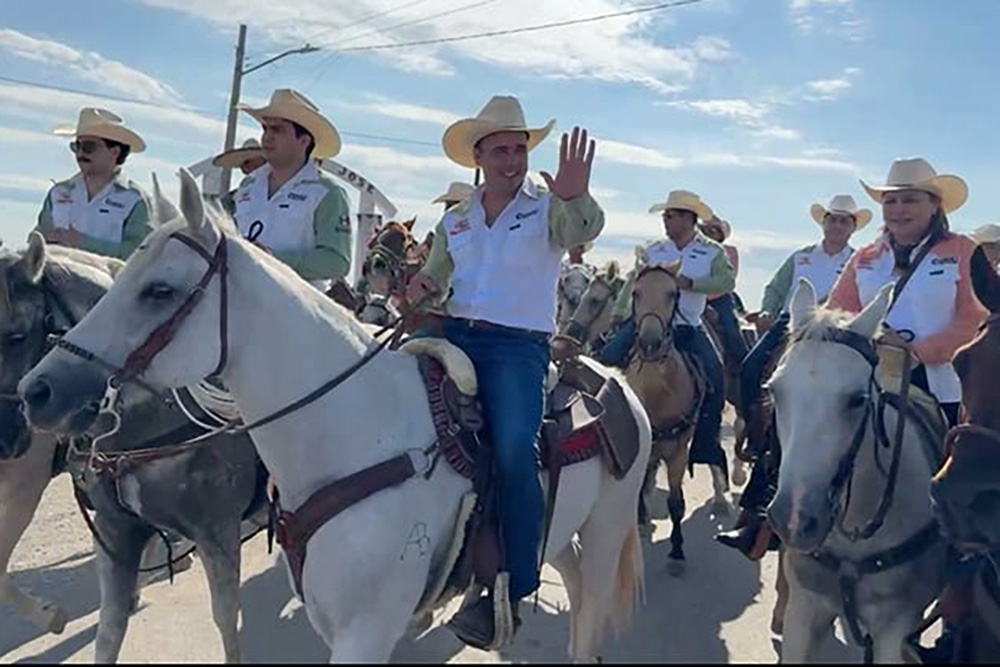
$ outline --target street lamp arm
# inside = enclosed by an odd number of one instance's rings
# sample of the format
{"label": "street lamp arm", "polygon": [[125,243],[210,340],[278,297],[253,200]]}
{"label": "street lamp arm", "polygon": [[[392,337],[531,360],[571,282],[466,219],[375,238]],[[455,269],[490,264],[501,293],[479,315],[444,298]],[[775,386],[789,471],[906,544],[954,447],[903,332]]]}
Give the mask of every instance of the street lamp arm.
{"label": "street lamp arm", "polygon": [[309,53],[321,50],[320,48],[308,44],[299,48],[286,51],[264,61],[252,67],[245,69],[240,73],[244,76],[264,67],[284,57],[295,54],[302,54]]}

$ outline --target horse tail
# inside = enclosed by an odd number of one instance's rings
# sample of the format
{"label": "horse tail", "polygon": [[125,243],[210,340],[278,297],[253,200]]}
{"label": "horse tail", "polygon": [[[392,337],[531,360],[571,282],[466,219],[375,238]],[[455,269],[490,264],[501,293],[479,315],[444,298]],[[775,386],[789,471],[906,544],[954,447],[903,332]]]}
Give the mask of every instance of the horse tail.
{"label": "horse tail", "polygon": [[623,541],[618,563],[611,621],[616,634],[626,628],[633,615],[645,598],[644,579],[644,562],[637,522],[633,519]]}

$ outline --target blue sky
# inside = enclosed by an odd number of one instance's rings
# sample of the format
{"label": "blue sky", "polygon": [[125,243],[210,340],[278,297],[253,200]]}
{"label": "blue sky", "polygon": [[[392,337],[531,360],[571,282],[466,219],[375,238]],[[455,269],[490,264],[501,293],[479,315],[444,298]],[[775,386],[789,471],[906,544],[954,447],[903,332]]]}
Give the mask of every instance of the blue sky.
{"label": "blue sky", "polygon": [[[275,0],[54,0],[45,3],[7,2],[0,18],[0,76],[93,92],[92,97],[0,81],[0,236],[8,246],[20,247],[32,225],[50,180],[70,177],[75,169],[64,139],[50,136],[54,124],[74,122],[80,105],[100,104],[118,112],[147,139],[149,150],[128,163],[129,176],[148,185],[152,169],[174,190],[176,167],[194,163],[221,149],[238,21],[248,23],[248,64],[308,41],[328,50],[285,59],[245,78],[243,101],[261,103],[278,87],[294,87],[313,99],[344,133],[345,148],[339,159],[377,184],[407,217],[416,213],[421,232],[436,223],[439,209],[428,203],[454,179],[471,180],[471,173],[449,164],[440,151],[441,133],[451,119],[474,115],[493,93],[517,94],[534,125],[555,117],[559,131],[581,123],[599,140],[592,187],[607,213],[608,225],[593,254],[596,260],[615,258],[631,263],[633,245],[662,234],[658,219],[645,211],[671,189],[693,189],[733,225],[743,264],[737,287],[750,308],[758,306],[764,283],[791,249],[819,237],[808,207],[843,192],[870,206],[857,178],[881,183],[895,157],[924,156],[942,173],[960,174],[970,184],[970,202],[952,217],[954,228],[966,231],[997,218],[989,192],[1000,183],[996,121],[1000,98],[993,67],[1000,61],[1000,48],[990,30],[1000,24],[1000,3],[990,0],[708,0],[672,9],[571,27],[433,46],[338,54],[335,49],[436,38],[592,16],[653,3],[615,0],[369,0],[347,1]],[[532,153],[531,168],[554,170],[558,133]],[[240,139],[257,133],[248,116],[240,124]],[[101,94],[146,102],[142,104],[100,99]],[[406,141],[364,139],[356,134],[380,135]],[[876,223],[856,240],[872,239]]]}

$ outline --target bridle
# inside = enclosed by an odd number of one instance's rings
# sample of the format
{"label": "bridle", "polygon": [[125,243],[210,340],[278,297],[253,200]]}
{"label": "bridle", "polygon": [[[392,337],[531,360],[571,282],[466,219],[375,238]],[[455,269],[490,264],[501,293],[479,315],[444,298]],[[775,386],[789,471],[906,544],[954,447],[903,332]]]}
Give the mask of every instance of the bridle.
{"label": "bridle", "polygon": [[[987,426],[972,423],[968,421],[950,428],[945,441],[945,450],[946,456],[950,455],[955,442],[960,437],[964,435],[980,437],[990,440],[1000,447],[1000,431]],[[993,313],[981,324],[978,330],[980,334],[986,331],[991,327],[1000,323],[1000,312]]]}
{"label": "bridle", "polygon": [[[654,319],[663,333],[657,354],[653,356],[646,356],[639,348],[639,357],[642,362],[653,362],[658,361],[666,357],[674,347],[674,323],[678,316],[679,310],[681,290],[676,284],[676,277],[664,267],[657,265],[651,265],[644,268],[636,275],[635,284],[645,275],[654,271],[661,272],[671,277],[675,282],[676,288],[672,294],[668,303],[670,307],[670,316],[666,319],[654,311],[647,312],[636,319],[636,333],[640,331],[644,322],[648,319]],[[633,297],[632,309],[635,316],[635,302]]]}
{"label": "bridle", "polygon": [[566,326],[565,334],[557,334],[557,337],[568,337],[580,343],[585,343],[592,326],[616,296],[615,286],[604,274],[600,274],[591,279],[588,291],[596,284],[604,287],[607,291],[608,296],[602,307],[593,311],[585,321],[577,321],[576,316],[583,302],[582,298],[575,308]]}

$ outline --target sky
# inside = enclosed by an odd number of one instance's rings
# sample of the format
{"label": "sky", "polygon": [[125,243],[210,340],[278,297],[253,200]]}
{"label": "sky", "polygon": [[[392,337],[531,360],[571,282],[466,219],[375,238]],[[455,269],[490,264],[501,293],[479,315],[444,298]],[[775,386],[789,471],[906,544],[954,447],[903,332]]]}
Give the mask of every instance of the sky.
{"label": "sky", "polygon": [[[493,94],[518,95],[530,126],[556,119],[556,130],[530,156],[530,169],[555,171],[560,133],[580,124],[598,140],[590,190],[605,209],[607,225],[589,258],[599,263],[615,258],[631,267],[635,245],[663,235],[660,219],[646,210],[673,189],[692,189],[732,225],[742,264],[736,287],[750,309],[758,307],[766,281],[791,251],[821,236],[808,210],[838,193],[852,194],[862,206],[875,206],[858,182],[883,183],[893,159],[922,155],[940,172],[961,175],[971,188],[969,202],[951,217],[953,228],[963,232],[999,219],[990,191],[1000,185],[999,96],[995,71],[1000,51],[993,29],[1000,24],[1000,1],[983,0],[708,0],[584,24],[463,41],[385,49],[359,49],[524,27],[612,13],[659,3],[654,0],[212,0],[49,0],[45,3],[5,2],[0,19],[0,236],[6,247],[23,247],[50,182],[72,176],[76,169],[65,138],[50,134],[56,124],[73,124],[82,105],[113,109],[146,139],[149,150],[128,160],[125,174],[149,188],[154,170],[169,195],[177,191],[176,171],[222,150],[239,21],[248,24],[247,67],[308,42],[323,50],[285,58],[244,78],[242,102],[262,105],[276,88],[294,87],[313,100],[341,131],[345,147],[337,159],[377,185],[407,218],[417,214],[418,235],[437,224],[441,208],[430,203],[453,180],[472,180],[472,172],[449,163],[439,146],[445,126],[460,117],[473,117]],[[237,139],[259,136],[259,128],[243,113]],[[855,238],[855,247],[874,238],[881,215]]]}

